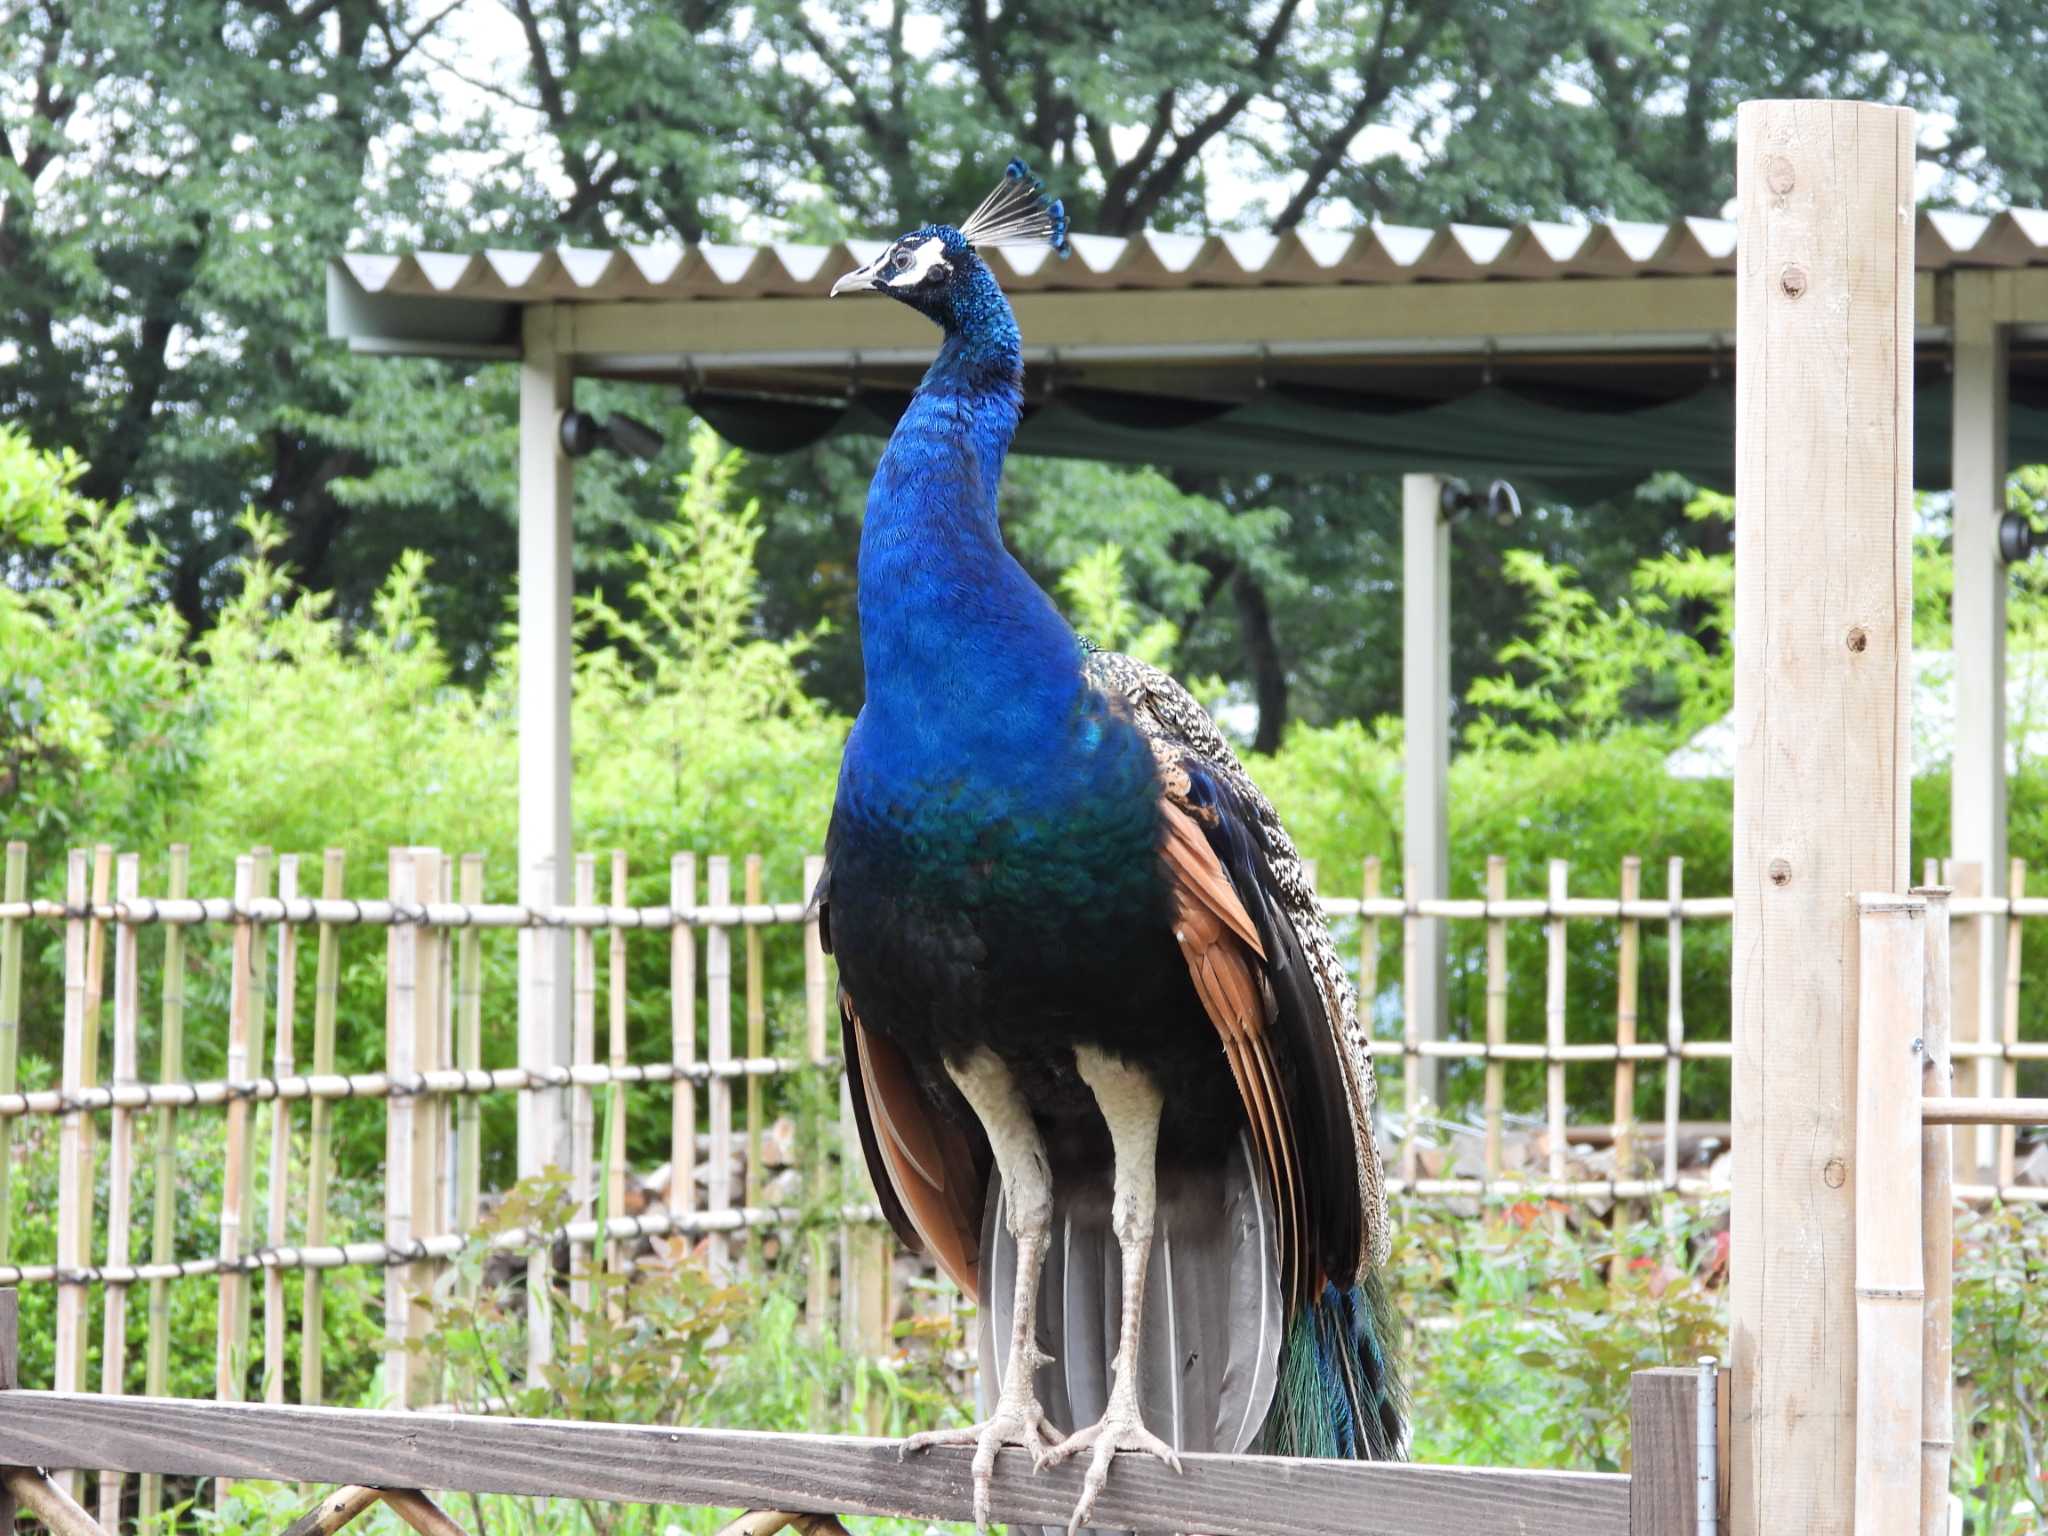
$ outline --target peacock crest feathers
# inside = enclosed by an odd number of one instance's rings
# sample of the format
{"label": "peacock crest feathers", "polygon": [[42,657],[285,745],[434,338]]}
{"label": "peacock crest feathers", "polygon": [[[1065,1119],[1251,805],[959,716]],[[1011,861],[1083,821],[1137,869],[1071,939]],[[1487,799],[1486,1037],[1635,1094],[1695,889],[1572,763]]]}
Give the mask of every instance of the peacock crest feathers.
{"label": "peacock crest feathers", "polygon": [[1003,178],[961,226],[958,233],[972,246],[1024,246],[1048,243],[1063,260],[1069,255],[1067,219],[1062,200],[1047,197],[1042,181],[1031,173],[1022,159],[1012,158]]}

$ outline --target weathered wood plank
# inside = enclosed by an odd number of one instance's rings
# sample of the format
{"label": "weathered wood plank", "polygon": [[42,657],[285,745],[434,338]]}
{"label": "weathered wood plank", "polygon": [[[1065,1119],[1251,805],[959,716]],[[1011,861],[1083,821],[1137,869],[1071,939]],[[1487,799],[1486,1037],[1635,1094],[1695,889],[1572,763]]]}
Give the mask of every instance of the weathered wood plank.
{"label": "weathered wood plank", "polygon": [[[946,1521],[971,1520],[970,1448],[946,1448],[899,1461],[897,1441],[281,1406],[13,1392],[0,1395],[0,1463],[51,1464],[91,1445],[93,1460],[116,1469],[344,1484],[376,1483],[482,1492],[740,1508],[797,1507]],[[1436,1532],[1467,1536],[1628,1536],[1629,1480],[1626,1476],[1191,1455],[1181,1476],[1149,1457],[1121,1456],[1094,1516],[1104,1527],[1199,1530],[1219,1536],[1427,1536]],[[1072,1463],[1034,1475],[1024,1452],[1011,1450],[998,1456],[994,1504],[999,1520],[1063,1526],[1079,1492],[1083,1470]]]}
{"label": "weathered wood plank", "polygon": [[1698,1370],[1661,1368],[1636,1372],[1631,1379],[1631,1536],[1697,1536],[1698,1426],[1697,1422]]}
{"label": "weathered wood plank", "polygon": [[1913,113],[1844,101],[1750,101],[1738,111],[1737,496],[1744,523],[1736,554],[1733,1003],[1733,1148],[1731,1328],[1734,1400],[1733,1536],[1782,1531],[1849,1536],[1855,1457],[1855,1246],[1856,891],[1899,891],[1907,885],[1912,597]]}

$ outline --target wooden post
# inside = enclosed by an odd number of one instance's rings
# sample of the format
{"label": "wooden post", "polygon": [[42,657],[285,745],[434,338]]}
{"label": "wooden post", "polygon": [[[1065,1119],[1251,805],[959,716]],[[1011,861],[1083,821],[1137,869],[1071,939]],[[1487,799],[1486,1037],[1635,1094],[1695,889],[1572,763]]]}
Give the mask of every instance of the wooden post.
{"label": "wooden post", "polygon": [[[0,919],[0,1093],[13,1093],[17,1086],[22,971],[23,927],[21,919]],[[11,1178],[13,1157],[14,1117],[0,1118],[0,1264],[11,1263]],[[6,844],[4,886],[0,886],[0,899],[12,905],[26,900],[27,848],[25,842],[11,841]]]}
{"label": "wooden post", "polygon": [[[156,1108],[151,1255],[153,1264],[169,1264],[175,1257],[176,1217],[176,1109],[167,1103]],[[183,925],[164,925],[159,1082],[166,1084],[183,1081],[184,950],[185,936]],[[160,1397],[168,1394],[170,1329],[169,1280],[160,1278],[150,1281],[148,1304],[149,1327],[145,1371],[145,1393]],[[170,847],[166,893],[169,899],[183,899],[188,892],[189,846],[176,843]],[[144,1474],[138,1492],[138,1523],[147,1530],[162,1508],[162,1475]]]}
{"label": "wooden post", "polygon": [[1855,1127],[1858,954],[1853,891],[1904,889],[1908,849],[1913,305],[1913,113],[1850,102],[1745,102],[1738,116],[1737,497],[1745,525],[1736,553],[1733,1008],[1733,1535],[1847,1536],[1855,1484]]}
{"label": "wooden post", "polygon": [[[731,928],[716,922],[707,928],[706,950],[709,1026],[709,1061],[714,1070],[731,1065]],[[719,1074],[709,1080],[710,1130],[709,1210],[720,1212],[732,1210],[732,1078]],[[708,863],[708,905],[718,908],[731,902],[730,858],[725,855],[712,855]],[[723,1278],[729,1275],[730,1241],[725,1233],[714,1233],[709,1251],[714,1271]]]}
{"label": "wooden post", "polygon": [[[1711,1529],[1701,1505],[1708,1502],[1717,1524],[1727,1505],[1728,1423],[1728,1371],[1719,1368],[1710,1375],[1701,1367],[1671,1367],[1636,1371],[1631,1378],[1630,1536],[1707,1536]],[[1702,1477],[1703,1416],[1711,1412],[1716,1463],[1711,1477]],[[1713,1403],[1701,1402],[1709,1381],[1713,1384]]]}
{"label": "wooden post", "polygon": [[[1447,785],[1449,752],[1450,666],[1449,523],[1443,507],[1443,481],[1432,473],[1403,476],[1403,562],[1404,890],[1410,901],[1443,899],[1449,895]],[[1444,1038],[1447,1009],[1445,924],[1432,919],[1415,938],[1419,946],[1409,1000],[1409,1019],[1421,1038],[1433,1041]],[[1414,1096],[1403,1108],[1412,1116],[1416,1103],[1438,1103],[1436,1059],[1418,1057],[1414,1064]]]}
{"label": "wooden post", "polygon": [[[1489,1054],[1485,1064],[1484,1105],[1485,1143],[1484,1174],[1489,1183],[1502,1177],[1505,1060],[1494,1053],[1506,1042],[1507,1000],[1507,919],[1489,915],[1486,936],[1486,1041]],[[1507,861],[1503,855],[1487,856],[1486,897],[1489,904],[1503,902],[1507,895]]]}
{"label": "wooden post", "polygon": [[[1920,1536],[1949,1536],[1949,1484],[1953,1450],[1952,1312],[1953,1249],[1952,1139],[1944,1128],[1923,1126],[1920,1137],[1923,1284]],[[1913,892],[1926,902],[1925,991],[1921,1093],[1931,1097],[1948,1097],[1952,1091],[1949,891],[1935,886]]]}
{"label": "wooden post", "polygon": [[[318,929],[314,1010],[314,1073],[329,1076],[335,1069],[339,960],[339,929],[333,923],[321,923]],[[332,1165],[332,1102],[315,1098],[310,1107],[306,1240],[310,1248],[326,1243],[328,1197]],[[311,1405],[323,1402],[324,1379],[323,1366],[324,1295],[322,1271],[308,1268],[303,1277],[301,1341],[301,1402]],[[336,902],[344,897],[345,850],[331,847],[323,855],[322,899]]]}
{"label": "wooden post", "polygon": [[[481,932],[467,924],[459,932],[455,997],[457,1018],[456,1065],[467,1073],[481,1070],[481,993],[482,985]],[[462,1094],[457,1111],[457,1183],[455,1217],[456,1231],[472,1233],[480,1217],[481,1100],[479,1094]],[[474,852],[463,855],[460,862],[460,901],[472,908],[484,901],[484,854]]]}
{"label": "wooden post", "polygon": [[1567,1119],[1565,1064],[1560,1053],[1566,1043],[1567,931],[1561,905],[1567,898],[1569,861],[1554,858],[1549,864],[1548,896],[1551,913],[1547,923],[1546,1008],[1546,1062],[1548,1166],[1549,1178],[1561,1181],[1566,1177]]}
{"label": "wooden post", "polygon": [[[571,678],[573,667],[573,462],[559,444],[559,419],[573,403],[573,358],[569,349],[570,314],[566,306],[532,305],[523,310],[519,386],[518,700],[519,782],[518,896],[531,909],[558,904],[571,872]],[[519,1063],[539,1068],[562,1065],[570,1057],[569,936],[557,927],[537,927],[520,931]],[[519,1164],[522,1175],[568,1164],[566,1103],[559,1089],[531,1091],[520,1100]]]}
{"label": "wooden post", "polygon": [[1854,1529],[1857,1536],[1918,1536],[1921,1531],[1923,1314],[1920,1099],[1927,957],[1923,898],[1866,894],[1860,901],[1859,1024],[1855,1147],[1856,1476]]}
{"label": "wooden post", "polygon": [[1399,1153],[1400,1178],[1411,1188],[1419,1173],[1418,1130],[1428,1100],[1429,1087],[1420,1048],[1423,1032],[1421,1010],[1428,1002],[1423,973],[1425,962],[1421,940],[1423,922],[1417,912],[1418,874],[1412,865],[1404,870],[1402,937],[1402,1001],[1403,1005],[1402,1078],[1402,1136]]}
{"label": "wooden post", "polygon": [[[136,926],[122,921],[115,928],[112,1083],[119,1088],[139,1083],[138,1045],[140,997]],[[130,1264],[134,1128],[134,1111],[117,1105],[110,1112],[109,1149],[109,1208],[105,1260],[111,1269]],[[108,1280],[103,1287],[101,1392],[112,1397],[125,1391],[129,1281]],[[120,1516],[122,1479],[120,1473],[101,1469],[99,1477],[99,1519],[109,1532],[117,1530]],[[124,852],[117,860],[116,899],[126,903],[140,894],[139,856]]]}

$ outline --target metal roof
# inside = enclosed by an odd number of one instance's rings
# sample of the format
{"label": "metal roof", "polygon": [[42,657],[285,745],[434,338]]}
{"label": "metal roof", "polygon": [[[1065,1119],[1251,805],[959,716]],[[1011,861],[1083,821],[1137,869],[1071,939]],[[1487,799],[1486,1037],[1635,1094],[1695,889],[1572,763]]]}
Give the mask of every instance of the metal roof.
{"label": "metal roof", "polygon": [[[1149,232],[1127,239],[1076,233],[1070,260],[1056,260],[1049,250],[1001,249],[985,253],[1007,291],[1017,294],[1100,290],[1733,275],[1737,226],[1730,220],[1689,218],[1670,224],[1612,221],[1583,226],[1534,221],[1503,227],[1451,223],[1434,229],[1377,224],[1350,232],[1309,229],[1200,236]],[[787,243],[741,246],[710,243],[461,253],[348,254],[338,261],[364,294],[523,303],[805,297],[824,297],[836,276],[873,258],[884,242],[851,241],[832,246]],[[2048,266],[2048,210],[2012,210],[1990,217],[1951,212],[1922,212],[1917,219],[1917,266],[1925,272],[1967,267]]]}

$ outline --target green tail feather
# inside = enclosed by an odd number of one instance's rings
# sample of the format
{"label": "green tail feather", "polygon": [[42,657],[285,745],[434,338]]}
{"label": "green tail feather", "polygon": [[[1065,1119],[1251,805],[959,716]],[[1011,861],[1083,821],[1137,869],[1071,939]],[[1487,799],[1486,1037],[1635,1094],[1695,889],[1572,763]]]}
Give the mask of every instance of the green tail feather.
{"label": "green tail feather", "polygon": [[1395,1356],[1399,1322],[1380,1278],[1374,1273],[1347,1294],[1326,1286],[1321,1298],[1292,1321],[1286,1337],[1275,1396],[1262,1437],[1262,1448],[1269,1454],[1329,1459],[1393,1460],[1401,1457],[1403,1440],[1402,1396]]}

